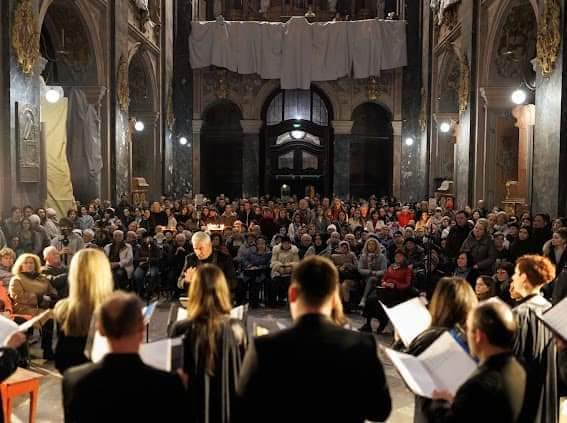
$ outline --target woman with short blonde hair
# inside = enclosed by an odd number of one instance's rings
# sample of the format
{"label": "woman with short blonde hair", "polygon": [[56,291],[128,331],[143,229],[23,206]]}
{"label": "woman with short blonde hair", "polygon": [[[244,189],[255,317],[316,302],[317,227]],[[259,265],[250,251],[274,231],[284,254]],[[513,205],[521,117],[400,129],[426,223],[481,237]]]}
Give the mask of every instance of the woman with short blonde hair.
{"label": "woman with short blonde hair", "polygon": [[113,291],[113,280],[109,260],[103,252],[97,249],[83,249],[74,255],[70,265],[68,278],[69,284],[69,297],[58,302],[55,307],[54,314],[59,326],[59,332],[55,355],[55,365],[61,373],[68,368],[88,361],[84,353],[86,343],[93,314]]}
{"label": "woman with short blonde hair", "polygon": [[[28,315],[35,316],[47,310],[52,308],[57,298],[57,291],[51,285],[46,277],[40,273],[41,269],[40,259],[37,255],[25,253],[21,255],[16,261],[12,268],[13,276],[9,285],[9,294],[13,301],[13,310],[15,314]],[[53,359],[53,351],[51,346],[53,331],[53,322],[51,318],[46,316],[41,322],[42,327],[41,340],[44,358],[48,360]]]}

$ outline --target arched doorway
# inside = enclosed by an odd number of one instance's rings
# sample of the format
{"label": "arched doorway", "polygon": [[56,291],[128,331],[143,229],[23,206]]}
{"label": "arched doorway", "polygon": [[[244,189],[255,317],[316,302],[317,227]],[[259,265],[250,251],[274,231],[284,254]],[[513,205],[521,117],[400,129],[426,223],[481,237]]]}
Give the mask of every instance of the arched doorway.
{"label": "arched doorway", "polygon": [[152,198],[157,198],[161,195],[162,189],[161,166],[161,150],[158,124],[157,126],[158,117],[156,93],[153,89],[156,85],[151,60],[144,50],[138,50],[131,58],[128,70],[129,92],[129,118],[133,124],[130,129],[131,137],[132,177],[143,177],[149,185]]}
{"label": "arched doorway", "polygon": [[352,197],[356,198],[360,197],[367,198],[374,193],[379,197],[392,194],[393,182],[393,132],[390,112],[381,105],[374,103],[364,103],[355,108],[352,115],[353,124],[350,151],[350,192]]}
{"label": "arched doorway", "polygon": [[237,198],[242,195],[243,165],[243,147],[242,143],[243,135],[241,124],[242,114],[237,105],[230,101],[224,100],[209,107],[204,113],[203,125],[201,135],[201,150],[200,154],[201,170],[201,192],[210,197],[224,194],[232,198]]}
{"label": "arched doorway", "polygon": [[331,191],[331,141],[332,133],[329,123],[332,118],[332,110],[326,97],[318,90],[314,88],[310,90],[277,90],[268,100],[264,109],[263,118],[265,123],[260,151],[260,160],[262,184],[260,191],[272,195],[279,196],[283,185],[288,185],[290,193],[302,197],[313,191],[328,196]]}

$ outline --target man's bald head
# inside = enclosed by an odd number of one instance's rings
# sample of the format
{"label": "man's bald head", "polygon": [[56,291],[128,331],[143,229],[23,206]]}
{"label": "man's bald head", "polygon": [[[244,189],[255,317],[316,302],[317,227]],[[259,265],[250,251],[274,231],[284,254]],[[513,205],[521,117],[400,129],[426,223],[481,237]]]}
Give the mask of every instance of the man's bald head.
{"label": "man's bald head", "polygon": [[142,312],[143,304],[141,300],[134,294],[117,291],[110,296],[101,306],[99,312],[99,325],[101,333],[108,338],[112,340],[118,340],[135,335],[143,331],[143,319]]}

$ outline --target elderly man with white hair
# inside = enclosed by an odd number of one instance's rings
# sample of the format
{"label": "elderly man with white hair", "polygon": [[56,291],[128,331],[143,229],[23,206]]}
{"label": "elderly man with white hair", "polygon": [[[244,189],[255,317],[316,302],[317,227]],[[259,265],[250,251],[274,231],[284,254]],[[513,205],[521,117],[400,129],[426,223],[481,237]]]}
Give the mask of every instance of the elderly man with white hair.
{"label": "elderly man with white hair", "polygon": [[43,251],[43,256],[45,264],[41,269],[41,273],[47,277],[53,287],[57,290],[59,299],[64,298],[68,296],[67,268],[63,265],[60,252],[53,246],[48,246]]}
{"label": "elderly man with white hair", "polygon": [[52,208],[46,208],[46,218],[44,224],[44,226],[50,238],[53,239],[60,234],[59,229],[57,225],[57,215],[56,211]]}
{"label": "elderly man with white hair", "polygon": [[[223,272],[231,290],[237,291],[237,280],[232,257],[220,251],[214,250],[212,244],[210,236],[204,232],[196,232],[192,237],[191,241],[194,252],[187,255],[183,269],[178,279],[178,288],[186,290],[193,278],[197,267],[203,264],[212,263],[216,264]],[[240,291],[238,291],[235,296],[238,302],[238,295]]]}
{"label": "elderly man with white hair", "polygon": [[40,217],[36,214],[32,214],[29,218],[31,224],[31,228],[38,233],[42,249],[43,249],[50,245],[51,239],[46,229],[41,225],[41,221]]}
{"label": "elderly man with white hair", "polygon": [[97,248],[97,246],[95,242],[94,243],[95,236],[95,232],[91,229],[85,229],[83,232],[82,236],[84,244],[84,248]]}
{"label": "elderly man with white hair", "polygon": [[61,234],[52,239],[51,244],[52,246],[56,247],[62,256],[62,260],[65,265],[69,265],[74,254],[83,248],[84,248],[84,242],[81,236],[73,232],[73,225],[71,221],[65,217],[60,220],[60,228]]}
{"label": "elderly man with white hair", "polygon": [[119,289],[125,289],[128,287],[129,281],[134,271],[134,260],[132,247],[124,241],[124,232],[120,230],[115,230],[113,233],[113,241],[104,247],[104,250],[110,261],[112,272],[114,277],[115,287]]}

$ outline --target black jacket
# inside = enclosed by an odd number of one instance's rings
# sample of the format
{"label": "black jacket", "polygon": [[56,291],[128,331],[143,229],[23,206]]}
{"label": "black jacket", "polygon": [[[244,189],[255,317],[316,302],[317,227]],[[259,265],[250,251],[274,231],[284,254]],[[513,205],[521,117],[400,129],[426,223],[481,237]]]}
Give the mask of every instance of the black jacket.
{"label": "black jacket", "polygon": [[377,354],[376,342],[373,336],[358,333],[338,327],[323,315],[309,314],[300,318],[293,327],[274,334],[256,338],[245,356],[238,387],[239,411],[237,422],[268,422],[272,423],[289,422],[322,422],[361,423],[366,419],[374,421],[383,421],[389,416],[391,409],[391,400],[382,365]]}
{"label": "black jacket", "polygon": [[183,320],[175,323],[170,332],[172,339],[183,335],[184,353],[184,370],[188,374],[190,382],[185,403],[187,411],[184,421],[188,423],[204,422],[215,423],[229,422],[234,409],[236,385],[247,343],[246,333],[239,320],[232,320],[228,319],[222,324],[217,334],[216,357],[215,361],[214,374],[208,374],[205,361],[199,353],[204,341],[202,333],[206,331],[207,320],[197,321]]}
{"label": "black jacket", "polygon": [[526,372],[515,358],[512,353],[503,353],[488,358],[458,390],[450,407],[443,401],[434,401],[430,409],[431,420],[437,422],[480,423],[518,423],[526,387]]}
{"label": "black jacket", "polygon": [[219,251],[214,251],[206,260],[199,260],[195,253],[192,253],[186,256],[185,263],[178,280],[178,287],[185,286],[184,279],[186,270],[192,267],[197,267],[203,264],[212,263],[216,264],[223,272],[229,286],[229,288],[234,289],[236,285],[237,281],[232,257]]}
{"label": "black jacket", "polygon": [[109,354],[101,362],[72,368],[64,373],[63,382],[63,401],[66,423],[85,422],[114,422],[118,423],[131,422],[174,422],[186,413],[184,406],[184,389],[180,379],[177,375],[167,373],[145,365],[137,354]]}
{"label": "black jacket", "polygon": [[461,247],[463,243],[467,238],[472,228],[468,223],[463,227],[456,225],[451,228],[447,237],[446,250],[447,255],[449,259],[455,259],[460,251]]}

